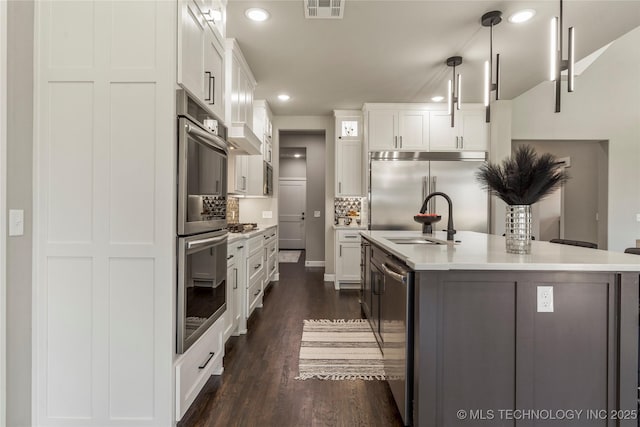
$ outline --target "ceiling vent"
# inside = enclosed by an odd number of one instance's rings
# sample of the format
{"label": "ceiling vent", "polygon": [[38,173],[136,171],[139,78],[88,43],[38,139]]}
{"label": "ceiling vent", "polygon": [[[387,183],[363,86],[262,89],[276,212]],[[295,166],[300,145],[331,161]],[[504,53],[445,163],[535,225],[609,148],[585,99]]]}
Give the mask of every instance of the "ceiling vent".
{"label": "ceiling vent", "polygon": [[345,0],[304,0],[305,12],[305,17],[308,19],[342,19],[344,14],[344,6]]}

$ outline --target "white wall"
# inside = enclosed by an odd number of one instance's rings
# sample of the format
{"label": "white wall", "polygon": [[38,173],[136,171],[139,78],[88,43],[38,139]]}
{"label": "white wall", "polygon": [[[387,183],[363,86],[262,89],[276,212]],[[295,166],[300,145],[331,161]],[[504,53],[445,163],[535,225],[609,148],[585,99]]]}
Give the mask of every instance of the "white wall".
{"label": "white wall", "polygon": [[6,208],[6,126],[7,122],[6,117],[6,90],[7,86],[6,71],[7,27],[7,2],[0,2],[0,426],[6,426],[6,226],[5,228],[6,220],[5,216]]}
{"label": "white wall", "polygon": [[[335,166],[333,161],[335,154],[335,140],[334,129],[335,125],[333,116],[274,116],[273,123],[274,153],[274,159],[277,162],[279,154],[279,136],[280,130],[293,131],[299,131],[320,130],[325,132],[325,157],[326,161],[325,182],[324,238],[325,246],[325,274],[333,274],[334,270],[334,232],[332,227],[333,223],[333,206],[335,171]],[[277,221],[277,200],[278,194],[275,194],[273,199],[266,199],[272,201],[270,205],[274,208],[274,217]],[[257,200],[252,204],[257,208],[268,205],[266,203],[262,204]],[[274,165],[274,177],[277,177],[279,172],[278,165]],[[241,217],[243,215],[241,207]]]}
{"label": "white wall", "polygon": [[307,178],[307,164],[305,158],[281,158],[280,163],[279,178]]}
{"label": "white wall", "polygon": [[570,94],[563,88],[561,113],[554,113],[554,100],[552,82],[544,82],[513,100],[512,139],[533,140],[559,140],[564,139],[609,141],[608,228],[608,249],[620,252],[627,247],[635,246],[635,239],[640,238],[640,223],[636,222],[636,213],[640,213],[640,118],[640,48],[640,26],[615,41],[576,81],[576,92]]}

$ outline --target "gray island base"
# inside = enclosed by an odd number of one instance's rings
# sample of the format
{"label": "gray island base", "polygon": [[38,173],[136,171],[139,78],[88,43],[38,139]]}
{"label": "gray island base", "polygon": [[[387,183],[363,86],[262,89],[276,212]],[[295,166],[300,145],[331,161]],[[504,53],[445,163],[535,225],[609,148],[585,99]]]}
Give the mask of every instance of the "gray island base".
{"label": "gray island base", "polygon": [[[411,385],[410,415],[405,417],[405,424],[425,427],[478,426],[638,426],[638,320],[640,256],[533,241],[531,255],[506,254],[503,237],[460,231],[455,237],[461,243],[445,242],[446,234],[423,235],[418,232],[386,231],[363,231],[363,312],[370,320],[384,353],[385,322],[399,321],[384,317],[385,286],[372,284],[371,255],[388,260],[390,266],[403,264],[414,271],[412,281],[413,296],[406,299],[408,315],[405,320],[407,333],[407,383]],[[440,239],[441,244],[402,244],[402,238],[425,237]]]}

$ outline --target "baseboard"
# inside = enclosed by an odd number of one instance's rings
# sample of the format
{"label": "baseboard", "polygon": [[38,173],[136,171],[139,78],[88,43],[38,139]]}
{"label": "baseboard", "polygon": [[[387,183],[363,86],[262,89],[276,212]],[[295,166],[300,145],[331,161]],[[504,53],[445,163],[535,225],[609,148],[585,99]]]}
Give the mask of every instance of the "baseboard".
{"label": "baseboard", "polygon": [[277,273],[275,273],[273,277],[272,281],[279,281],[279,272]]}
{"label": "baseboard", "polygon": [[335,274],[324,274],[324,281],[329,282],[334,282],[335,280]]}
{"label": "baseboard", "polygon": [[305,261],[305,267],[325,267],[325,261]]}

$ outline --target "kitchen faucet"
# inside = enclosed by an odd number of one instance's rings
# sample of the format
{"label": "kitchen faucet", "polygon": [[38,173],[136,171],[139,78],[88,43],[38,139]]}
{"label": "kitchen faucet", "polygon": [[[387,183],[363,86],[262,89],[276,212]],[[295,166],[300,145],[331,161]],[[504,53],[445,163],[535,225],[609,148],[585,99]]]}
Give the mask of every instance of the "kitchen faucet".
{"label": "kitchen faucet", "polygon": [[440,192],[433,192],[428,195],[425,199],[421,208],[420,213],[423,214],[427,209],[427,204],[430,199],[436,196],[442,196],[447,200],[448,204],[448,213],[447,236],[447,241],[453,241],[455,237],[453,237],[456,232],[453,225],[452,202],[449,196],[444,193]]}

